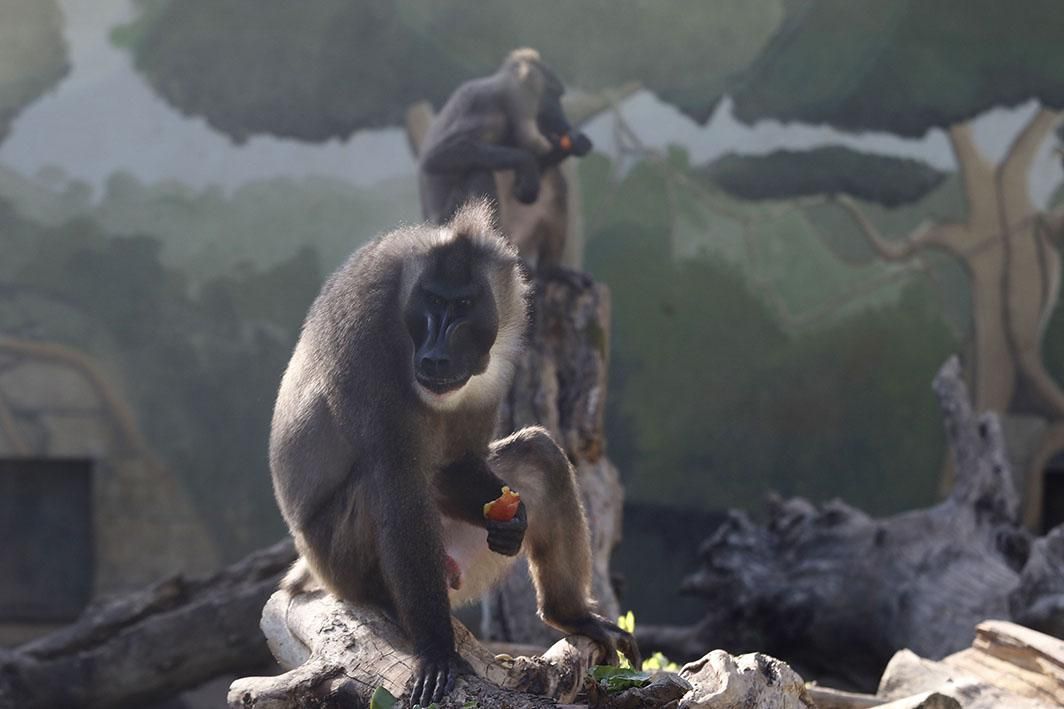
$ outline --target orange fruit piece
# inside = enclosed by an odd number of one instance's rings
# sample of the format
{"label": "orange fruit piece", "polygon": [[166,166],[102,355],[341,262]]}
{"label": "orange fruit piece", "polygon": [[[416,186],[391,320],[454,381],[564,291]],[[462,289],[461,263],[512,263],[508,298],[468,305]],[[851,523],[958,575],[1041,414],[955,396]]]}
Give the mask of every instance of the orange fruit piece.
{"label": "orange fruit piece", "polygon": [[572,140],[568,134],[565,134],[560,137],[559,144],[562,149],[567,152],[572,150],[573,144]]}
{"label": "orange fruit piece", "polygon": [[500,497],[485,504],[483,509],[485,518],[494,521],[511,521],[517,513],[520,502],[520,493],[513,491],[507,486],[502,486],[502,493]]}

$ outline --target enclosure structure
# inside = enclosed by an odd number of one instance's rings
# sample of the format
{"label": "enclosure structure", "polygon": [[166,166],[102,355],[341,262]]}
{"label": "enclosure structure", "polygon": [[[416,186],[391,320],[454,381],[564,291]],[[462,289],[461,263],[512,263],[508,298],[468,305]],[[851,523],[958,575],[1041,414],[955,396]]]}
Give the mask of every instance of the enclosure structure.
{"label": "enclosure structure", "polygon": [[74,620],[92,598],[144,585],[181,570],[207,571],[218,563],[217,553],[179,481],[155,459],[142,440],[133,417],[119,394],[92,359],[64,345],[0,336],[0,524],[5,540],[0,557],[0,645],[12,645],[50,628]]}

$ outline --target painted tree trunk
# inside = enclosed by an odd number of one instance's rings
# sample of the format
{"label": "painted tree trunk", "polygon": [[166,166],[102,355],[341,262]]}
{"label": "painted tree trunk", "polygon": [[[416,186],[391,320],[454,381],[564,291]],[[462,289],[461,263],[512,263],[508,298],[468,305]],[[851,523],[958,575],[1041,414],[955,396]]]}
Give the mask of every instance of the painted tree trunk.
{"label": "painted tree trunk", "polygon": [[[1060,254],[1052,241],[1050,231],[1061,226],[1061,214],[1049,219],[1035,207],[1030,197],[1029,174],[1035,157],[1062,114],[1041,108],[1018,133],[1001,161],[991,164],[976,146],[969,123],[951,126],[948,132],[964,188],[967,212],[962,222],[932,222],[900,240],[885,240],[852,201],[841,200],[880,256],[886,260],[902,261],[916,257],[925,249],[941,249],[961,262],[969,275],[973,322],[971,376],[974,403],[978,411],[1039,416],[1048,423],[1041,441],[1035,445],[1024,475],[1023,520],[1033,527],[1040,516],[1042,504],[1042,466],[1060,447],[1064,434],[1056,429],[1064,422],[1064,392],[1048,373],[1042,360],[1042,344],[1048,320],[1058,300],[1061,274]],[[942,487],[950,487],[952,471],[947,465]]]}
{"label": "painted tree trunk", "polygon": [[971,244],[964,260],[971,282],[975,362],[974,383],[976,407],[982,410],[1036,414],[1048,418],[1064,418],[1064,395],[1045,369],[1041,349],[1046,326],[1059,294],[1060,257],[1044,230],[1036,224],[1037,213],[1030,211],[1023,215],[1021,225],[1004,234],[988,229],[972,230],[966,240]]}

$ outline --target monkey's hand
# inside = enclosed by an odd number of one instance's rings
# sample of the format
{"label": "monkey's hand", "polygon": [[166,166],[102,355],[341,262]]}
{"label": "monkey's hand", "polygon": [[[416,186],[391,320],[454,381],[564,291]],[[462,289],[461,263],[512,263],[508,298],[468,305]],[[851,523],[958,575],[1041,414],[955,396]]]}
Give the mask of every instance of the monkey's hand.
{"label": "monkey's hand", "polygon": [[603,651],[605,656],[601,664],[616,665],[618,661],[617,650],[624,654],[634,668],[641,668],[642,660],[640,652],[634,636],[621,628],[616,624],[595,613],[590,613],[584,618],[575,622],[556,623],[562,630],[570,633],[584,635],[592,639]]}
{"label": "monkey's hand", "polygon": [[536,161],[530,158],[528,162],[515,170],[513,194],[518,201],[525,204],[535,203],[538,198],[540,187],[540,174]]}
{"label": "monkey's hand", "polygon": [[527,516],[524,503],[520,502],[516,513],[512,519],[505,521],[485,520],[485,526],[488,532],[487,541],[491,551],[507,556],[515,556],[519,553],[527,527]]}
{"label": "monkey's hand", "polygon": [[591,141],[584,133],[576,133],[571,136],[572,147],[570,149],[570,154],[577,157],[581,157],[590,152],[593,146]]}
{"label": "monkey's hand", "polygon": [[417,667],[413,676],[414,681],[409,700],[409,707],[427,707],[433,703],[441,701],[453,688],[461,669],[460,659],[452,650],[444,653],[430,652],[420,653],[417,657]]}

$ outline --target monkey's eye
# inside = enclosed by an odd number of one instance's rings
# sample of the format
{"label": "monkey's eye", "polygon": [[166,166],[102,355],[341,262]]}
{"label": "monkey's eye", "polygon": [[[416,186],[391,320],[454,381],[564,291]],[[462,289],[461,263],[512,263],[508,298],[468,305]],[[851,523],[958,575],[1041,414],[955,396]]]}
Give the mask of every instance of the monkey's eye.
{"label": "monkey's eye", "polygon": [[441,308],[445,307],[446,303],[444,299],[437,295],[430,293],[427,296],[429,304],[437,308]]}
{"label": "monkey's eye", "polygon": [[472,300],[468,298],[462,298],[464,299],[459,299],[456,303],[457,308],[462,311],[468,311],[472,306]]}

